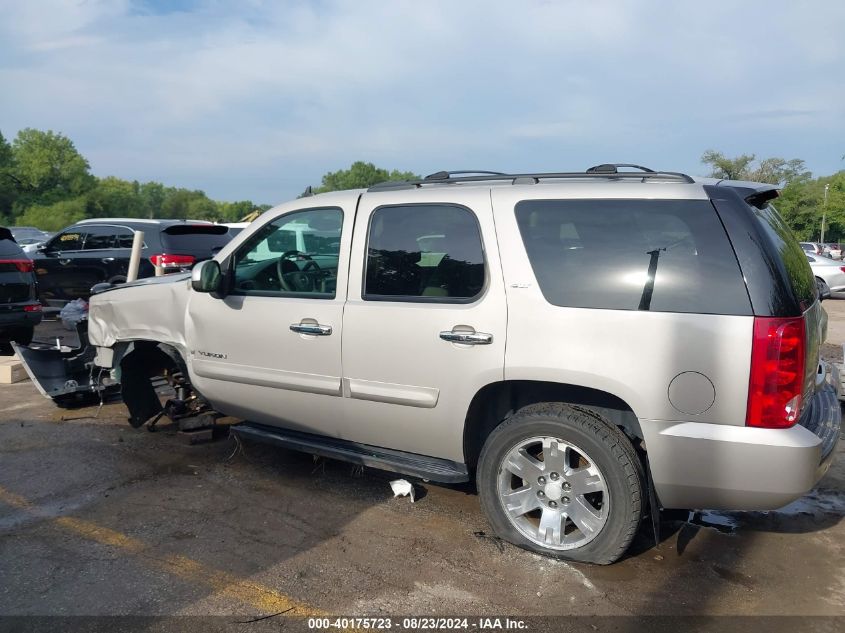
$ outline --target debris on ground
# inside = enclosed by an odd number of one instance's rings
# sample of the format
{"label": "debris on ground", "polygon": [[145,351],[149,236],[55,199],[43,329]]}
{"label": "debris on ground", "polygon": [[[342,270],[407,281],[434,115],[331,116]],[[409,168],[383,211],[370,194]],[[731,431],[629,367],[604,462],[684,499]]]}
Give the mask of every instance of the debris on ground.
{"label": "debris on ground", "polygon": [[394,493],[394,497],[405,496],[409,496],[412,503],[415,501],[415,497],[413,485],[408,481],[404,479],[400,479],[389,482]]}
{"label": "debris on ground", "polygon": [[61,309],[59,317],[65,328],[72,331],[76,330],[77,324],[88,316],[89,305],[85,300],[78,298],[68,303]]}

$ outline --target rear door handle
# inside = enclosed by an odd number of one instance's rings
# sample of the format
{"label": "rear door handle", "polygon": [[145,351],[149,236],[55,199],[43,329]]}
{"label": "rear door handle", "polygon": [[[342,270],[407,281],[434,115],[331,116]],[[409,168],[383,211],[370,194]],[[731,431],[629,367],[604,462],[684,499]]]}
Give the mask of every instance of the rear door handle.
{"label": "rear door handle", "polygon": [[461,331],[451,330],[453,331],[442,331],[439,336],[443,340],[456,343],[471,345],[488,345],[492,343],[493,335],[481,332]]}
{"label": "rear door handle", "polygon": [[327,336],[332,334],[332,327],[328,325],[323,325],[316,323],[301,323],[290,324],[290,330],[297,333],[321,336]]}
{"label": "rear door handle", "polygon": [[115,261],[115,258],[113,257],[105,257],[101,259],[102,263],[111,263]]}
{"label": "rear door handle", "polygon": [[71,263],[71,259],[67,258],[69,259],[59,259],[60,264],[63,265],[67,265]]}

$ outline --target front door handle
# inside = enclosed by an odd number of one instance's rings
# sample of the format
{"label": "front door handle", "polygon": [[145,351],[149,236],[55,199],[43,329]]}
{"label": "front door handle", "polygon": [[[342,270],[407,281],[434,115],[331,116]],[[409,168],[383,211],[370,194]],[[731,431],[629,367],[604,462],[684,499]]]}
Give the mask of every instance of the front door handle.
{"label": "front door handle", "polygon": [[488,345],[492,343],[493,335],[481,332],[453,330],[451,331],[442,331],[439,336],[443,340],[456,343],[471,345]]}
{"label": "front door handle", "polygon": [[113,257],[105,257],[101,259],[102,264],[103,263],[111,263],[115,261],[115,258]]}
{"label": "front door handle", "polygon": [[321,336],[327,336],[332,334],[332,327],[328,325],[323,325],[316,323],[311,323],[301,322],[301,323],[290,324],[290,330],[297,333]]}
{"label": "front door handle", "polygon": [[70,264],[72,260],[68,258],[69,259],[59,259],[60,264],[62,265],[66,265]]}

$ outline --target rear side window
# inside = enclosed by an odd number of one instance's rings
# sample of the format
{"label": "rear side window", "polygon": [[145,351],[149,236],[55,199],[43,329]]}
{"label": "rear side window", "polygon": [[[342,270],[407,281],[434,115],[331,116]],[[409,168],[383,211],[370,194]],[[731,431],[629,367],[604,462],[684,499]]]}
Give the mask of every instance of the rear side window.
{"label": "rear side window", "polygon": [[161,236],[162,245],[167,253],[199,253],[211,255],[213,251],[226,245],[233,238],[228,229],[225,225],[179,224],[168,227],[162,231]]}
{"label": "rear side window", "polygon": [[477,219],[469,209],[459,206],[440,204],[421,204],[417,205],[383,206],[374,211],[370,220],[364,293],[365,300],[418,301],[464,303],[471,301],[481,293],[485,278],[483,249]]}
{"label": "rear side window", "polygon": [[693,313],[751,315],[750,302],[735,255],[714,209],[709,201],[687,200],[530,200],[516,204],[516,217],[525,248],[541,290],[547,301],[558,306],[606,309]]}
{"label": "rear side window", "polygon": [[116,227],[104,226],[90,226],[86,228],[86,236],[84,240],[83,250],[102,250],[114,248]]}
{"label": "rear side window", "polygon": [[808,264],[808,259],[802,245],[798,243],[783,219],[772,205],[768,205],[761,210],[753,206],[753,211],[760,221],[759,223],[772,241],[786,269],[793,291],[798,302],[806,307],[811,305],[816,300],[816,286],[813,274]]}

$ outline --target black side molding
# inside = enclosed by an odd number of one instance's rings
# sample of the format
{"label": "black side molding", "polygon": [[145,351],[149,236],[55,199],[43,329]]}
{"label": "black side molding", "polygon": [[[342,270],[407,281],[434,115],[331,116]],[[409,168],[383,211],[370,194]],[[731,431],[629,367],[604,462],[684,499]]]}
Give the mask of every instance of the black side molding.
{"label": "black side molding", "polygon": [[290,449],[404,474],[441,483],[459,483],[469,481],[469,474],[465,464],[443,459],[352,442],[351,441],[304,433],[250,422],[246,422],[230,428],[240,437],[277,445]]}

